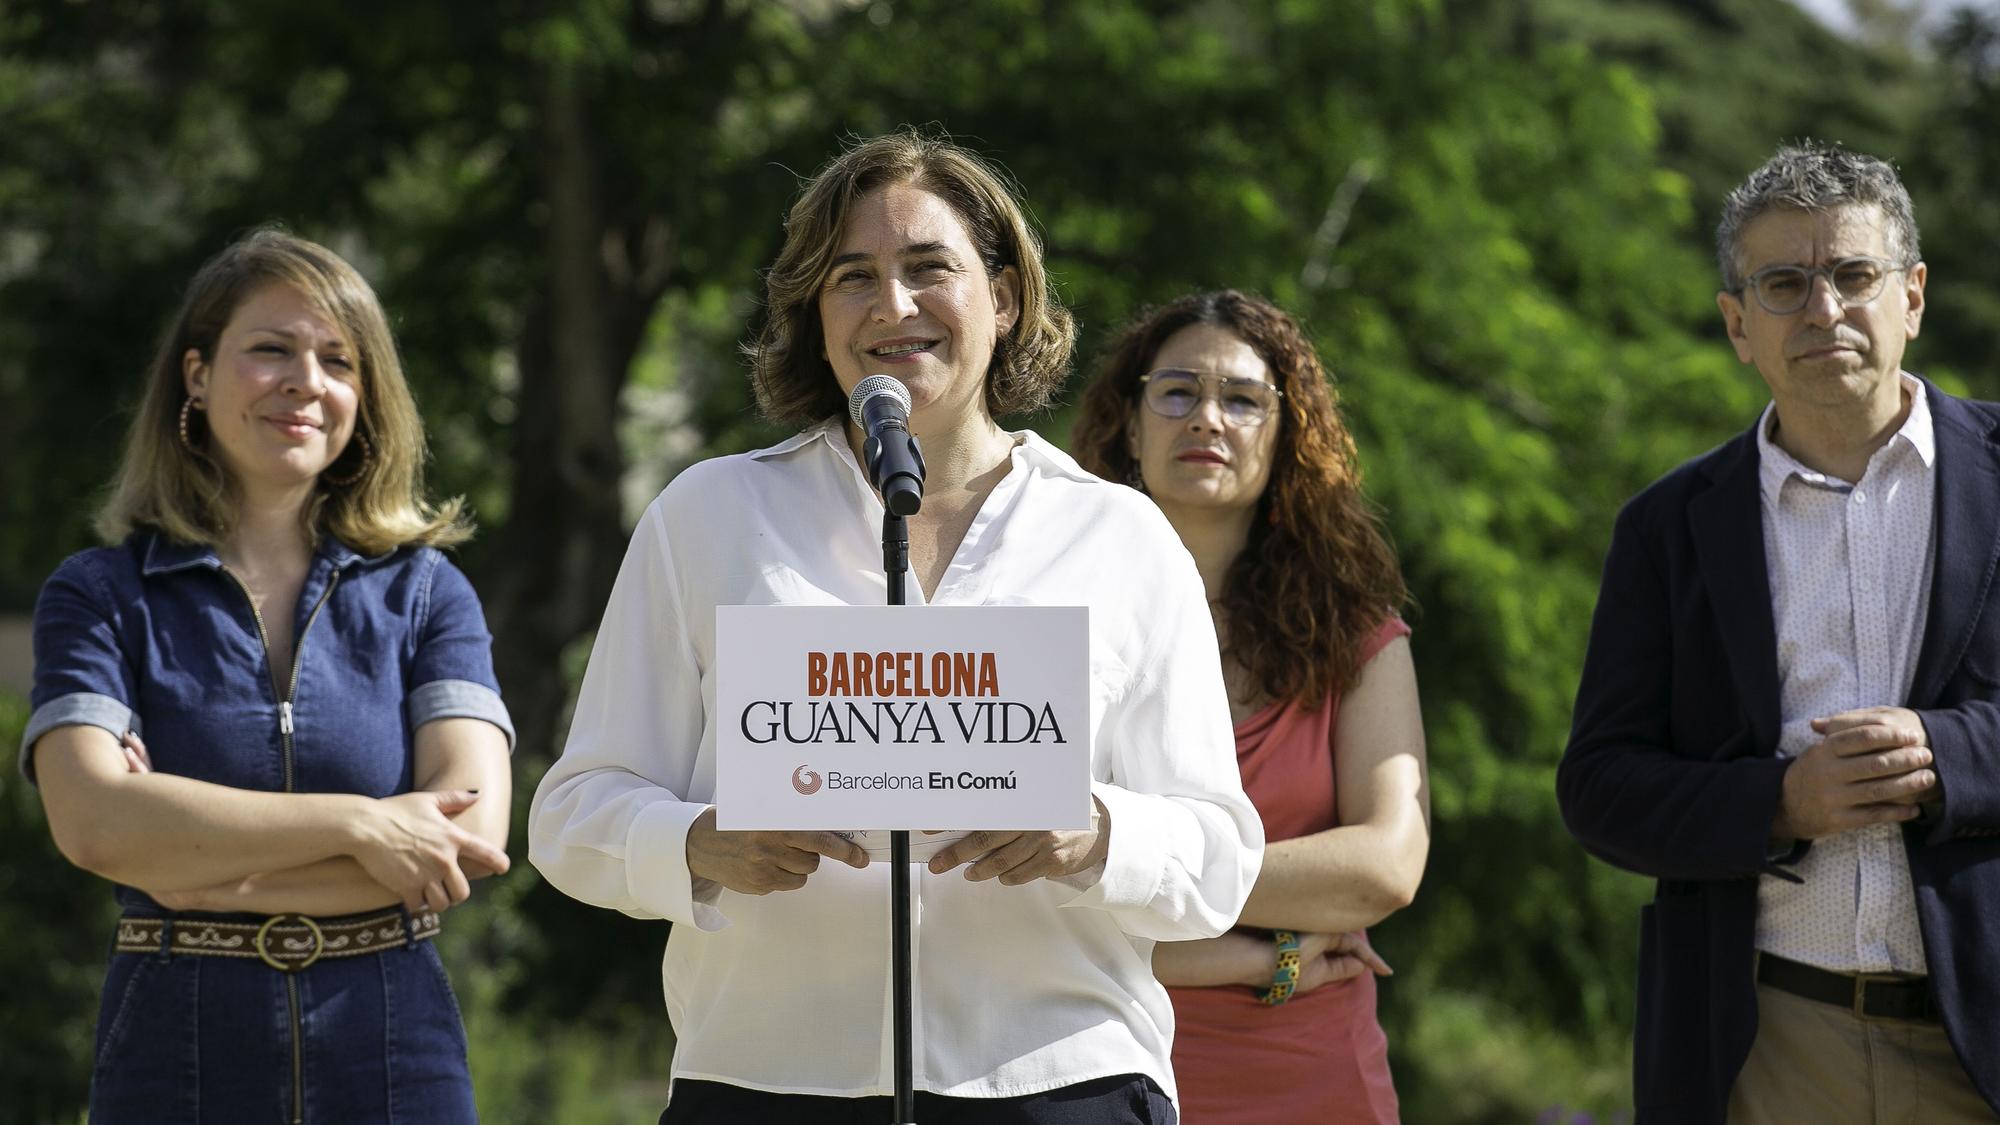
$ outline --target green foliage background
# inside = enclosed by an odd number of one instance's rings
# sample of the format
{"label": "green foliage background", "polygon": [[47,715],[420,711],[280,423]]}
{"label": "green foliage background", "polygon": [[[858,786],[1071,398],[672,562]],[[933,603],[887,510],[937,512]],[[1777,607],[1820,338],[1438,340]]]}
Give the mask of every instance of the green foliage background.
{"label": "green foliage background", "polygon": [[[1645,481],[1748,424],[1764,397],[1717,330],[1709,237],[1723,191],[1785,138],[1834,138],[1899,161],[1916,198],[1932,271],[1931,314],[1910,363],[1956,390],[1992,396],[2000,337],[2000,196],[2000,46],[1994,19],[1968,10],[1916,40],[1842,41],[1779,0],[986,0],[673,0],[305,5],[263,0],[54,0],[0,7],[0,607],[26,613],[42,578],[86,537],[151,341],[196,263],[248,226],[275,218],[350,255],[384,295],[432,431],[437,489],[470,498],[486,531],[463,555],[489,603],[507,692],[522,726],[520,802],[560,743],[563,713],[630,516],[683,464],[765,440],[735,354],[791,192],[844,138],[911,124],[940,126],[1013,171],[1046,233],[1052,271],[1083,325],[1082,373],[1110,330],[1144,306],[1197,286],[1258,289],[1301,315],[1329,361],[1411,581],[1434,784],[1436,843],[1420,899],[1374,933],[1398,973],[1381,994],[1406,1120],[1486,1123],[1626,1108],[1635,915],[1647,885],[1588,860],[1564,835],[1550,794],[1611,515]],[[658,1110],[671,1043],[659,1006],[657,960],[665,929],[582,908],[550,892],[524,864],[451,918],[445,939],[463,999],[489,1121],[642,1121]],[[88,1078],[92,1016],[109,896],[53,852],[31,789],[9,779],[0,802],[0,889],[14,925],[0,941],[0,1081],[19,1120],[75,1120]],[[0,700],[0,743],[16,745],[26,705]],[[1024,421],[1060,439],[1069,411]]]}

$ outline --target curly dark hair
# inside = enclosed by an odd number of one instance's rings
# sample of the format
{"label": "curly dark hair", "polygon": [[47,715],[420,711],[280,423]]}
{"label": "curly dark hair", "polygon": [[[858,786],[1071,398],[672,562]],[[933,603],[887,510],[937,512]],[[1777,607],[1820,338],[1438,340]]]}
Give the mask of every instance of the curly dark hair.
{"label": "curly dark hair", "polygon": [[999,339],[987,374],[986,401],[992,415],[1020,414],[1042,409],[1066,379],[1075,339],[1074,319],[1056,298],[1042,261],[1042,246],[1005,174],[976,154],[940,136],[905,130],[854,143],[807,182],[786,218],[784,245],[766,275],[766,312],[761,326],[744,347],[758,404],[765,417],[780,424],[807,425],[846,413],[846,401],[822,352],[822,329],[818,300],[851,207],[872,190],[894,183],[910,183],[938,195],[959,217],[990,278],[1013,266],[1020,280],[1020,315],[1013,328]]}
{"label": "curly dark hair", "polygon": [[1408,592],[1378,511],[1364,494],[1354,441],[1338,409],[1337,394],[1309,339],[1289,315],[1262,298],[1231,290],[1190,294],[1144,314],[1121,332],[1087,388],[1072,436],[1072,451],[1083,466],[1112,482],[1139,479],[1128,427],[1140,405],[1141,378],[1168,337],[1197,323],[1226,329],[1250,345],[1267,366],[1283,395],[1271,473],[1243,550],[1226,576],[1219,603],[1227,617],[1222,649],[1268,698],[1312,704],[1349,689],[1359,673],[1360,649],[1384,620],[1404,608]]}

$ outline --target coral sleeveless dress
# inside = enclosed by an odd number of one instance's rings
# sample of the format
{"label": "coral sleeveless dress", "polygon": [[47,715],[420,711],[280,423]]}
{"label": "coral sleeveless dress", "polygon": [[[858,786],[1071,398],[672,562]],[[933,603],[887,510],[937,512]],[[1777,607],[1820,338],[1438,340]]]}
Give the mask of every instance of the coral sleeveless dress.
{"label": "coral sleeveless dress", "polygon": [[[1388,1065],[1386,1040],[1376,1017],[1376,978],[1370,973],[1302,994],[1276,1007],[1258,1003],[1252,990],[1242,987],[1168,988],[1177,1019],[1173,1059],[1184,1125],[1315,1125],[1398,1122],[1398,1104]],[[1238,762],[1245,790],[1261,815],[1269,842],[1312,834],[1338,825],[1333,737],[1339,703],[1336,696],[1317,708],[1286,702],[1272,705],[1235,726]],[[1381,625],[1363,648],[1363,664],[1410,627],[1393,617]]]}

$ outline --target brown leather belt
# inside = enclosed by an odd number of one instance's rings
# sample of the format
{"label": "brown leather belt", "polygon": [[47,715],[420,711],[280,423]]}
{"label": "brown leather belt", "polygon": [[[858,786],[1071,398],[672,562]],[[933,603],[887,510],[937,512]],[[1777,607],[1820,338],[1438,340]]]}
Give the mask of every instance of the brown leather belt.
{"label": "brown leather belt", "polygon": [[1937,1022],[1940,1018],[1926,979],[1834,972],[1762,952],[1758,959],[1757,980],[1796,996],[1848,1009],[1859,1019],[1884,1019]]}
{"label": "brown leather belt", "polygon": [[260,923],[219,921],[184,917],[126,916],[119,919],[115,948],[122,953],[217,956],[258,959],[278,971],[297,972],[324,958],[350,957],[396,948],[433,937],[441,927],[438,913],[392,911],[370,916],[323,921],[299,914],[276,914]]}

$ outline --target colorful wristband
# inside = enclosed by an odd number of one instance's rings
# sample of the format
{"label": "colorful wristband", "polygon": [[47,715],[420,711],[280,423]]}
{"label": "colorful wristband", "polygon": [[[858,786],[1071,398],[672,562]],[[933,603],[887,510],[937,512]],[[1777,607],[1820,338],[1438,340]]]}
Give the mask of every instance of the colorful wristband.
{"label": "colorful wristband", "polygon": [[1294,992],[1300,973],[1301,960],[1298,937],[1294,931],[1276,930],[1271,933],[1277,951],[1271,987],[1257,994],[1258,1001],[1265,1005],[1279,1005],[1290,999]]}

